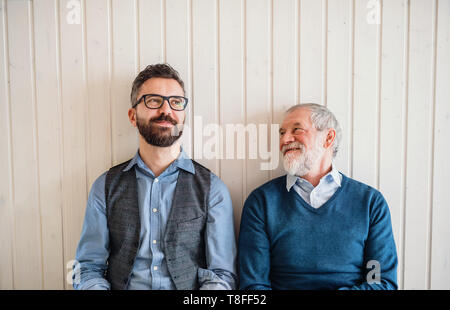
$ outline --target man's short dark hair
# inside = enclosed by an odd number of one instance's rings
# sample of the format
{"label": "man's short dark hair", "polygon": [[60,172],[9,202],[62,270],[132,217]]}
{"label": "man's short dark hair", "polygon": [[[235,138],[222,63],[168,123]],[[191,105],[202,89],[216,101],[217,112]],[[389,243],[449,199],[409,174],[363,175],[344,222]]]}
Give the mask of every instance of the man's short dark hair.
{"label": "man's short dark hair", "polygon": [[145,69],[140,72],[133,82],[132,86],[131,97],[131,105],[133,106],[136,102],[138,98],[137,97],[139,90],[142,85],[146,81],[151,78],[163,78],[174,79],[180,84],[185,94],[184,83],[180,77],[178,72],[174,69],[167,63],[163,63],[159,64],[148,65]]}

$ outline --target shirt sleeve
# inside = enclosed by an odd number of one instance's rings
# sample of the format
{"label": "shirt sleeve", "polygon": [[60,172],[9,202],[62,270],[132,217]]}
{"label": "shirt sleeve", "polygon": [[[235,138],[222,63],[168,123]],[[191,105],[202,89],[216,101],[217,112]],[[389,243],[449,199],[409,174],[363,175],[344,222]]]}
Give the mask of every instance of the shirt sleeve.
{"label": "shirt sleeve", "polygon": [[225,184],[215,175],[211,172],[211,180],[208,217],[205,236],[207,269],[199,269],[198,274],[201,290],[212,290],[235,289],[237,280],[236,263],[236,257],[237,253],[234,229],[233,210],[231,197]]}
{"label": "shirt sleeve", "polygon": [[262,206],[253,192],[247,199],[244,205],[240,227],[238,248],[239,255],[240,289],[263,290],[267,290],[271,289],[271,283],[269,278],[270,270],[270,242],[265,227],[265,218]]}
{"label": "shirt sleeve", "polygon": [[397,266],[398,262],[395,241],[394,241],[389,208],[382,194],[378,192],[371,207],[370,216],[370,226],[367,240],[366,241],[364,253],[364,267],[366,271],[364,275],[364,282],[356,286],[340,288],[342,290],[395,290],[398,288],[397,283]]}
{"label": "shirt sleeve", "polygon": [[110,289],[110,285],[104,277],[105,272],[107,268],[107,260],[109,256],[109,234],[107,226],[105,194],[104,190],[106,174],[105,172],[93,184],[88,198],[84,221],[81,236],[76,253],[76,259],[74,267],[73,287],[78,290],[90,289],[105,290]]}

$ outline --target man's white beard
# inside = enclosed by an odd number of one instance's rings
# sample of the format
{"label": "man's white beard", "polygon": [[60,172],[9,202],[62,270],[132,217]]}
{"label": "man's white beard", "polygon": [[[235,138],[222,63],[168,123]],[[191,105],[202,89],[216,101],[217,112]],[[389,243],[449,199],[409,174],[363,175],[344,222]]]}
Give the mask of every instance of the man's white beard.
{"label": "man's white beard", "polygon": [[305,151],[305,146],[299,142],[294,142],[290,144],[283,147],[282,152],[283,154],[285,149],[294,148],[300,148],[300,154],[296,151],[283,155],[283,165],[286,172],[291,175],[303,176],[307,174],[313,167],[319,159],[325,149],[319,144],[321,140],[319,136],[316,139],[316,143],[315,148],[311,150]]}

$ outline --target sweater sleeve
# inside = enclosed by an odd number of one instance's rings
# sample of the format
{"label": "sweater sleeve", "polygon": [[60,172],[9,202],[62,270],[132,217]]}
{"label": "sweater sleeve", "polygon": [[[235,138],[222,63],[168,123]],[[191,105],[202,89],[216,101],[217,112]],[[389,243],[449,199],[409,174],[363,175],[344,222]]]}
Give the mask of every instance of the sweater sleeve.
{"label": "sweater sleeve", "polygon": [[266,231],[266,226],[263,206],[253,192],[247,199],[244,205],[241,222],[239,236],[239,251],[238,251],[240,274],[240,289],[263,290],[267,290],[271,289],[271,285],[269,277],[270,271],[270,245],[269,238]]}
{"label": "sweater sleeve", "polygon": [[365,246],[364,255],[364,267],[366,271],[364,274],[364,282],[358,285],[340,289],[363,290],[393,290],[397,289],[397,265],[398,263],[396,249],[392,228],[389,208],[384,198],[381,193],[377,192],[371,205],[370,216],[370,225],[368,235]]}

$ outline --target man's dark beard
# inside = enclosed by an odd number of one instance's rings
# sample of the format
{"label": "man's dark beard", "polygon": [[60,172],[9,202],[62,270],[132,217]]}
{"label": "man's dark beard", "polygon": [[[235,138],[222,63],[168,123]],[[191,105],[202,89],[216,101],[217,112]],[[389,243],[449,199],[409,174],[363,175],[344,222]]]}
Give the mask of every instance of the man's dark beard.
{"label": "man's dark beard", "polygon": [[[161,116],[150,119],[147,123],[136,115],[137,119],[137,127],[141,135],[145,140],[148,144],[160,147],[167,147],[171,146],[174,142],[180,138],[182,134],[182,128],[183,127],[179,128],[176,121],[168,115],[162,113]],[[154,121],[167,121],[175,125],[172,128],[164,127],[155,124]]]}

